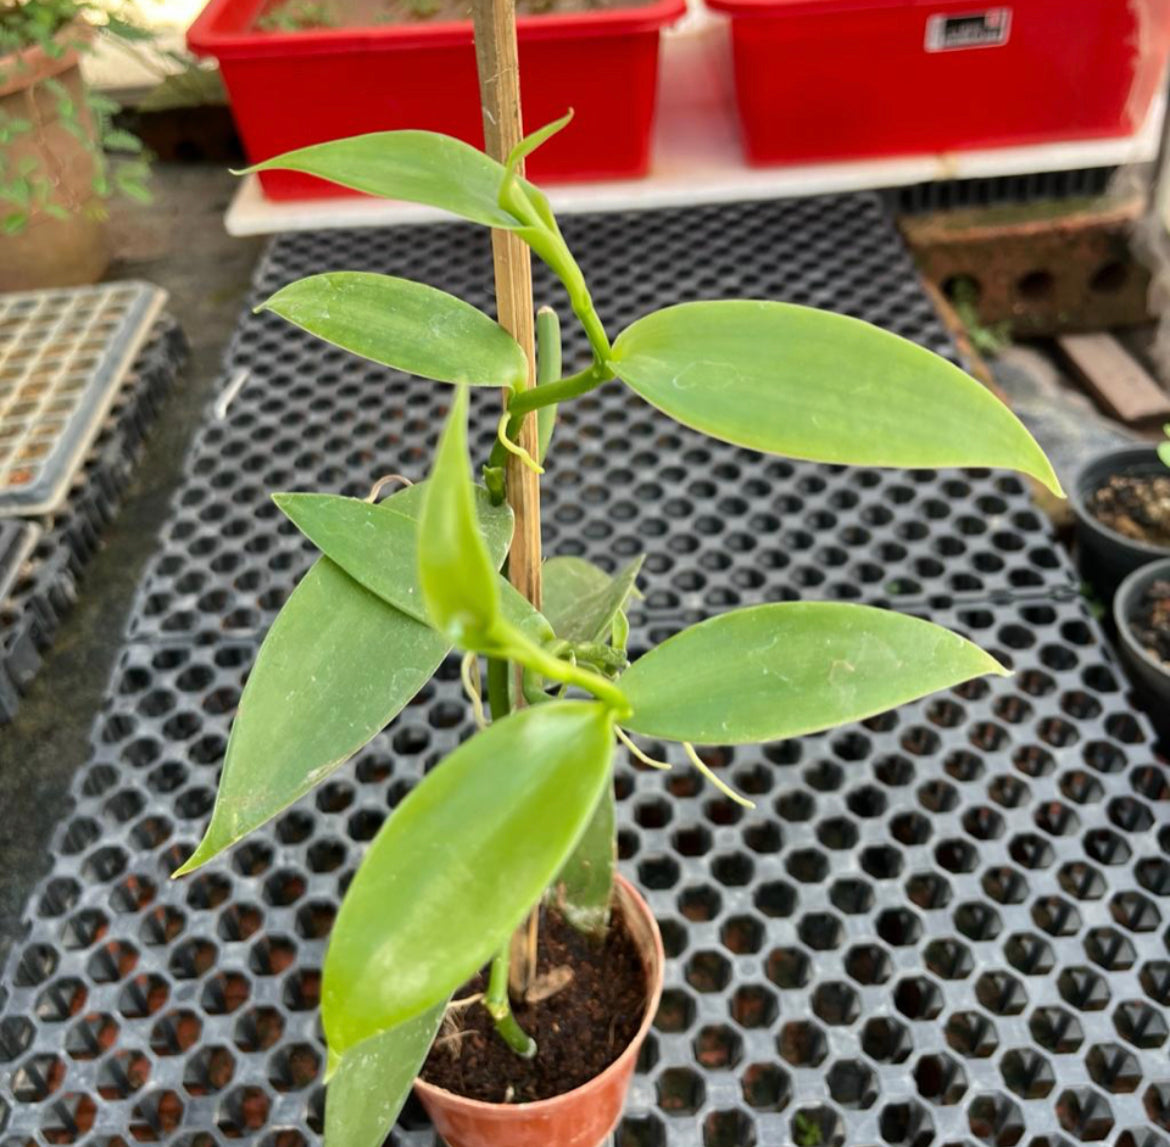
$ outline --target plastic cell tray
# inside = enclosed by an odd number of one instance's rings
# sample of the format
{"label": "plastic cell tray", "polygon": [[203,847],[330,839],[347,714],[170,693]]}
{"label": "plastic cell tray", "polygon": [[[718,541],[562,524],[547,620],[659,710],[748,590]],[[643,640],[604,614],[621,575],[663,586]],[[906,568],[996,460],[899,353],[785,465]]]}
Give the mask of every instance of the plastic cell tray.
{"label": "plastic cell tray", "polygon": [[157,321],[117,391],[79,469],[74,472],[59,510],[26,523],[15,518],[2,523],[5,529],[28,529],[36,533],[36,541],[16,576],[0,595],[0,722],[13,719],[22,693],[32,681],[61,620],[75,602],[85,566],[96,551],[102,531],[115,514],[123,492],[140,457],[143,441],[187,358],[187,344],[176,323],[165,316]]}
{"label": "plastic cell tray", "polygon": [[[1067,568],[1020,490],[998,475],[867,476],[741,456],[703,456],[701,442],[604,392],[558,428],[560,457],[549,477],[548,549],[622,560],[625,538],[644,540],[653,581],[677,596],[644,602],[631,633],[635,652],[736,601],[790,596],[793,562],[759,561],[751,586],[731,581],[732,571],[776,543],[751,512],[809,531],[812,555],[864,520],[829,523],[832,493],[852,491],[891,511],[867,556],[883,569],[872,587],[904,574],[905,559],[876,549],[921,521],[939,538],[975,539],[1004,558],[1003,581],[953,592],[904,594],[894,604],[967,633],[1016,669],[1013,678],[981,680],[863,723],[800,741],[708,751],[708,763],[758,803],[750,813],[724,799],[671,751],[671,773],[616,765],[622,869],[646,891],[667,942],[666,994],[641,1060],[615,1147],[930,1144],[1158,1146],[1170,1136],[1170,816],[1170,778],[1096,623],[1070,591]],[[324,946],[342,892],[373,835],[426,769],[471,730],[453,657],[395,723],[318,790],[206,870],[178,883],[167,878],[195,844],[210,810],[231,718],[268,617],[292,586],[309,553],[265,505],[270,486],[364,490],[381,471],[424,470],[446,400],[442,391],[355,363],[261,317],[245,317],[227,359],[225,377],[251,371],[223,418],[202,429],[92,737],[92,759],[74,781],[75,807],[52,841],[53,870],[36,886],[0,989],[0,1147],[50,1143],[299,1146],[319,1143],[324,1121],[323,1051],[317,1011]],[[850,308],[945,350],[948,346],[874,200],[866,197],[596,220],[604,248],[588,269],[614,326],[675,295],[758,293]],[[459,288],[465,261],[489,263],[459,227],[279,240],[259,274],[259,295],[296,274],[331,266],[370,266]],[[437,1147],[421,1110],[411,1101],[390,1141],[396,1147]],[[966,517],[1008,521],[1019,540],[999,547],[952,524]],[[735,531],[758,538],[726,570],[709,568]],[[599,493],[608,477],[638,511],[631,525]],[[847,564],[830,567],[847,597],[869,599]],[[493,403],[474,423],[482,445],[495,423]],[[717,506],[731,497],[758,499],[752,512]],[[719,515],[737,524],[723,533],[702,523]],[[957,554],[940,578],[971,565]],[[950,514],[917,513],[936,499]]]}

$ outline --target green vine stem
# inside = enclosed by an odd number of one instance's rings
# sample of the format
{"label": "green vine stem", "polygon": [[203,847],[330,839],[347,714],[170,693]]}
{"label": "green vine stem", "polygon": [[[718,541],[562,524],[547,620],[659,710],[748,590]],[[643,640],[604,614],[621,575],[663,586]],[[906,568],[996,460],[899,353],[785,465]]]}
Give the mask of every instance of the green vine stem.
{"label": "green vine stem", "polygon": [[510,960],[509,947],[507,943],[495,957],[492,962],[488,989],[484,997],[484,1005],[493,1019],[496,1030],[513,1051],[525,1059],[532,1059],[537,1053],[537,1044],[521,1027],[512,1012],[509,996],[509,968]]}
{"label": "green vine stem", "polygon": [[[512,1013],[509,994],[510,945],[507,941],[492,961],[488,988],[483,1001],[501,1038],[518,1054],[525,1058],[532,1058],[537,1052],[536,1043],[522,1029]],[[496,658],[489,658],[487,674],[489,706],[493,721],[501,720],[509,714],[511,708],[508,694],[509,666],[506,661]]]}

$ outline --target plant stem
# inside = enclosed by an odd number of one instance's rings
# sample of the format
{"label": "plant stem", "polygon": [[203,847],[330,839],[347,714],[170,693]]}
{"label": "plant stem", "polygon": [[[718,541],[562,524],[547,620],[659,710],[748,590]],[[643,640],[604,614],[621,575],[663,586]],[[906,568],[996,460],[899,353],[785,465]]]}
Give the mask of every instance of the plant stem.
{"label": "plant stem", "polygon": [[534,410],[585,394],[614,377],[612,370],[602,364],[594,363],[583,371],[536,388],[515,393],[509,403],[508,411],[514,418],[518,418]]}
{"label": "plant stem", "polygon": [[516,1053],[526,1059],[536,1056],[537,1044],[520,1026],[511,1010],[508,987],[509,983],[509,949],[506,944],[492,961],[488,991],[484,998],[484,1004],[492,1018],[497,1032]]}

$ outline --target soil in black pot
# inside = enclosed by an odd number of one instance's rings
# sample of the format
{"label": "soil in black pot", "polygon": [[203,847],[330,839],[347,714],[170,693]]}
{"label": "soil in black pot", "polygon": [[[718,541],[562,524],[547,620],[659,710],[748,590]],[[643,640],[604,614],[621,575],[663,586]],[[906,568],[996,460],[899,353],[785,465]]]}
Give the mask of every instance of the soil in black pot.
{"label": "soil in black pot", "polygon": [[1170,579],[1159,579],[1152,582],[1145,590],[1131,623],[1133,634],[1140,645],[1152,656],[1170,670]]}
{"label": "soil in black pot", "polygon": [[[648,988],[642,961],[618,907],[604,943],[589,940],[554,912],[542,911],[538,951],[538,971],[541,975],[568,966],[574,975],[566,987],[538,1004],[513,1004],[516,1019],[538,1044],[538,1054],[531,1060],[520,1059],[499,1037],[485,1008],[477,1004],[450,1010],[421,1073],[428,1082],[466,1097],[489,1102],[530,1102],[554,1097],[586,1083],[616,1060],[638,1032],[644,1013]],[[457,999],[486,990],[487,968],[457,993]]]}
{"label": "soil in black pot", "polygon": [[1170,547],[1170,471],[1165,475],[1114,475],[1088,498],[1087,507],[1096,519],[1109,528],[1126,537],[1149,545]]}

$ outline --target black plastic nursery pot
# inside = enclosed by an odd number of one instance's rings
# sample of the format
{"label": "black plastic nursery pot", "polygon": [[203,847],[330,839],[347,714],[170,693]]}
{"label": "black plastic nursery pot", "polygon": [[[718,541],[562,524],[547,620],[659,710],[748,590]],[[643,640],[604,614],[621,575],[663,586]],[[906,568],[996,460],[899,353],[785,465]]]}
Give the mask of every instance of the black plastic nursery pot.
{"label": "black plastic nursery pot", "polygon": [[1092,585],[1101,599],[1108,602],[1127,575],[1148,563],[1170,557],[1170,548],[1145,543],[1126,536],[1110,528],[1093,515],[1088,506],[1089,498],[1113,476],[1139,476],[1165,474],[1167,470],[1153,447],[1135,446],[1110,450],[1094,457],[1080,469],[1069,492],[1069,500],[1076,516],[1077,564],[1084,579]]}
{"label": "black plastic nursery pot", "polygon": [[1151,653],[1138,638],[1134,630],[1134,620],[1149,587],[1158,580],[1170,579],[1170,557],[1146,564],[1126,577],[1117,590],[1113,608],[1113,613],[1123,657],[1137,690],[1138,696],[1162,737],[1170,737],[1170,666]]}

